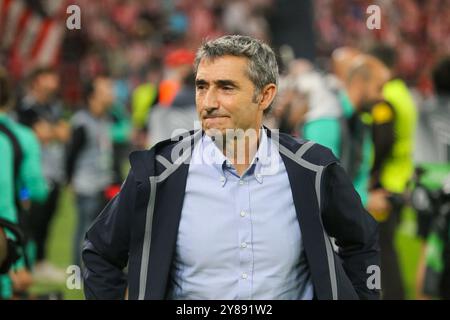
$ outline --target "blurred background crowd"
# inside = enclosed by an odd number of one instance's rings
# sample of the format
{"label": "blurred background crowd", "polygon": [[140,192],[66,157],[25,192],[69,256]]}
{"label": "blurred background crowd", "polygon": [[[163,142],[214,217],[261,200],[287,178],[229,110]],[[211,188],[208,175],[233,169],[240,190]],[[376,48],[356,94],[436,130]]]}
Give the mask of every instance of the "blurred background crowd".
{"label": "blurred background crowd", "polygon": [[[450,2],[445,0],[346,1],[330,0],[97,0],[0,0],[0,219],[20,226],[23,236],[13,233],[14,225],[4,229],[7,237],[22,244],[24,254],[0,276],[0,299],[41,299],[82,298],[81,290],[68,290],[66,268],[70,265],[80,265],[80,248],[85,231],[107,201],[117,193],[128,168],[127,158],[130,151],[148,148],[160,140],[169,138],[176,128],[192,129],[196,120],[194,75],[192,69],[196,49],[205,40],[228,34],[244,34],[266,41],[272,46],[278,56],[281,76],[278,95],[271,113],[267,115],[266,126],[320,143],[332,149],[348,172],[366,208],[380,223],[383,299],[450,298],[450,111]],[[371,29],[367,25],[369,5],[378,5],[380,29]]]}

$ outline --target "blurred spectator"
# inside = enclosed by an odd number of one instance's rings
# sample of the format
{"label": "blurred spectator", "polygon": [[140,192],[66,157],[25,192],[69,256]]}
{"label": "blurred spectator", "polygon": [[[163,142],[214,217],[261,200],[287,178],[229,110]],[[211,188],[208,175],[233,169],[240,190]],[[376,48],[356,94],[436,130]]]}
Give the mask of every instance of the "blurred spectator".
{"label": "blurred spectator", "polygon": [[404,198],[407,186],[412,178],[414,170],[413,159],[414,136],[416,128],[417,110],[413,98],[404,81],[395,75],[396,57],[395,49],[385,45],[380,45],[371,49],[370,53],[380,60],[393,74],[392,78],[383,86],[383,94],[384,100],[374,105],[372,109],[374,143],[375,147],[375,159],[372,171],[372,192],[386,192],[390,202],[391,209],[384,212],[374,212],[378,217],[380,224],[380,237],[381,261],[383,272],[382,277],[383,299],[404,299],[404,291],[399,262],[396,251],[394,238],[404,204]]}
{"label": "blurred spectator", "polygon": [[[416,137],[416,143],[414,157],[416,163],[436,162],[441,163],[450,162],[450,127],[449,123],[450,99],[450,57],[448,56],[441,59],[436,65],[433,70],[432,77],[435,90],[435,95],[423,101],[419,105],[419,109],[420,113]],[[434,140],[434,144],[429,142]]]}
{"label": "blurred spectator", "polygon": [[307,112],[307,103],[306,94],[303,89],[297,86],[298,78],[302,77],[314,67],[307,61],[302,59],[294,60],[287,59],[286,64],[289,66],[286,74],[284,74],[280,77],[280,81],[277,97],[275,100],[273,109],[265,116],[267,125],[272,128],[279,128],[280,132],[291,134],[295,136],[300,136],[299,125],[304,122],[305,113]]}
{"label": "blurred spectator", "polygon": [[74,263],[79,266],[81,262],[81,248],[85,233],[104,205],[105,201],[104,193],[113,181],[113,149],[110,129],[111,123],[108,117],[108,110],[114,102],[114,97],[112,80],[104,76],[96,76],[91,84],[87,86],[86,95],[87,107],[75,113],[72,119],[72,134],[67,153],[66,160],[67,180],[72,186],[75,193],[78,221],[74,239]]}
{"label": "blurred spectator", "polygon": [[131,121],[129,113],[126,107],[126,101],[120,99],[120,95],[125,95],[126,88],[119,86],[124,83],[116,80],[114,90],[115,100],[109,111],[109,114],[112,121],[111,128],[111,134],[113,145],[113,166],[114,174],[113,183],[120,185],[122,182],[122,166],[128,157],[129,150],[132,131]]}
{"label": "blurred spectator", "polygon": [[147,71],[146,69],[146,77],[141,85],[139,85],[133,90],[131,98],[132,121],[133,129],[133,138],[132,138],[134,147],[138,149],[145,149],[148,145],[147,137],[148,135],[148,127],[147,122],[149,114],[153,106],[158,103],[159,98],[159,94],[158,90],[161,76],[159,67],[155,65],[151,65]]}
{"label": "blurred spectator", "polygon": [[348,96],[348,100],[357,112],[350,118],[350,137],[359,140],[356,144],[356,151],[352,148],[349,164],[350,167],[359,162],[360,166],[355,172],[355,178],[358,183],[354,185],[358,191],[361,189],[362,201],[370,212],[375,212],[386,209],[387,201],[382,194],[373,194],[367,195],[367,191],[369,187],[370,173],[373,159],[372,140],[370,129],[373,120],[370,115],[371,109],[374,104],[383,99],[382,94],[382,88],[384,84],[390,77],[390,73],[380,60],[370,56],[364,55],[356,57],[350,68],[347,76],[346,89]]}
{"label": "blurred spectator", "polygon": [[340,47],[334,50],[331,55],[332,71],[333,73],[338,79],[341,83],[341,85],[347,83],[348,73],[355,58],[363,52],[353,47],[346,47]]}
{"label": "blurred spectator", "polygon": [[195,93],[195,77],[192,72],[186,76],[174,100],[169,108],[165,108],[159,105],[155,106],[149,117],[149,140],[152,145],[160,141],[179,135],[183,133],[181,130],[185,130],[189,131],[194,129],[195,125],[195,121],[199,121],[196,110]]}
{"label": "blurred spectator", "polygon": [[160,79],[160,68],[155,65],[151,65],[147,71],[146,69],[146,74],[145,78],[142,83],[135,88],[132,93],[131,99],[132,121],[133,127],[136,129],[143,129],[146,125],[147,118],[152,106],[158,102],[158,90]]}
{"label": "blurred spectator", "polygon": [[330,75],[324,75],[313,69],[300,76],[298,81],[299,89],[307,94],[308,102],[308,109],[302,129],[304,138],[318,142],[330,148],[340,160],[347,172],[352,177],[355,188],[358,192],[364,205],[370,207],[368,192],[372,153],[371,135],[369,130],[370,120],[368,114],[370,107],[377,99],[381,99],[381,86],[387,79],[388,70],[379,61],[371,57],[363,55],[352,49],[339,49],[333,55],[334,69],[340,78],[340,82]]}
{"label": "blurred spectator", "polygon": [[[26,236],[27,245],[32,249],[32,234],[30,228],[32,226],[28,210],[30,203],[44,202],[48,194],[48,188],[42,172],[39,144],[32,130],[14,121],[7,113],[12,104],[12,91],[5,71],[0,68],[0,138],[7,140],[9,148],[3,149],[2,156],[2,195],[0,199],[0,216],[13,224],[19,224]],[[13,290],[23,292],[27,290],[32,281],[31,273],[32,263],[31,259],[32,255],[27,253],[14,266],[9,276],[5,275],[0,276],[0,298],[12,298]]]}
{"label": "blurred spectator", "polygon": [[59,281],[63,281],[65,277],[64,271],[58,270],[46,261],[46,244],[48,237],[48,229],[55,213],[62,185],[64,181],[64,145],[69,139],[69,127],[64,118],[62,105],[56,99],[56,95],[59,89],[59,77],[55,69],[47,67],[41,67],[36,69],[30,74],[27,88],[24,96],[20,99],[16,109],[18,120],[23,124],[32,128],[41,143],[44,175],[49,186],[49,196],[44,204],[33,204],[30,210],[31,231],[37,247],[35,273],[37,277]]}
{"label": "blurred spectator", "polygon": [[341,131],[339,127],[340,120],[344,115],[343,108],[339,100],[338,91],[340,90],[333,84],[332,79],[316,70],[311,70],[306,74],[301,76],[298,83],[302,91],[306,92],[308,99],[308,109],[302,129],[303,137],[306,139],[312,140],[330,148],[337,157],[341,157],[341,140],[343,139]]}
{"label": "blurred spectator", "polygon": [[[0,199],[0,218],[8,220],[12,220],[17,223],[18,218],[15,215],[13,210],[14,206],[14,160],[15,156],[13,148],[9,138],[1,130],[2,128],[0,124],[0,154],[2,155],[0,158],[0,168],[2,172],[0,176],[0,186],[3,195]],[[4,70],[0,68],[0,110],[3,110],[5,106],[9,103],[10,97],[10,93],[8,89]],[[7,276],[0,275],[0,298],[4,299],[9,298],[12,296],[10,280]],[[2,228],[0,228],[0,265],[6,262],[8,252],[7,237]]]}
{"label": "blurred spectator", "polygon": [[[179,125],[184,129],[193,129],[193,121],[197,118],[191,114],[195,114],[194,76],[192,73],[192,66],[195,58],[195,54],[189,50],[183,49],[178,49],[169,53],[164,61],[163,78],[159,84],[158,93],[158,102],[148,117],[150,118],[148,132],[149,132],[148,143],[152,144],[165,139],[170,138],[173,130]],[[175,105],[176,109],[172,110]]]}
{"label": "blurred spectator", "polygon": [[159,85],[159,105],[162,107],[167,107],[171,106],[181,86],[183,81],[192,71],[192,65],[194,61],[195,55],[193,52],[183,49],[179,49],[169,53],[164,61],[165,67],[163,70],[163,77],[161,82]]}
{"label": "blurred spectator", "polygon": [[[435,93],[436,94],[419,104],[420,113],[416,135],[416,141],[414,157],[416,165],[426,164],[431,165],[450,164],[450,56],[446,56],[439,61],[433,69],[432,76]],[[417,285],[416,289],[417,297],[422,298],[429,298],[424,295],[424,284],[426,263],[427,239],[431,230],[434,215],[430,214],[421,214],[418,211],[418,235],[421,240],[421,249],[419,265],[417,272]],[[450,299],[450,249],[448,240],[444,245],[444,254],[443,259],[444,263],[442,277],[439,287],[441,298],[446,299]]]}

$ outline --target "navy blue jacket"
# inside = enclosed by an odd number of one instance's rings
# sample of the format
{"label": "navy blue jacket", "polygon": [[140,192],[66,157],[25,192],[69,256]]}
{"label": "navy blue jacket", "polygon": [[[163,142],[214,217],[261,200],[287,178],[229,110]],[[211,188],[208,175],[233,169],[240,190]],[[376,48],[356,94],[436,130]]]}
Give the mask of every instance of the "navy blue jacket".
{"label": "navy blue jacket", "polygon": [[[103,210],[87,233],[83,254],[85,269],[83,274],[86,299],[123,299],[128,286],[128,299],[165,299],[170,281],[169,277],[175,251],[178,230],[184,197],[190,158],[194,143],[201,137],[202,131],[188,133],[180,141],[164,140],[147,151],[137,151],[130,154],[131,170],[119,193]],[[379,266],[377,223],[365,210],[350,180],[330,150],[320,145],[305,141],[298,141],[287,135],[268,131],[269,137],[277,143],[288,174],[307,259],[312,278],[316,299],[378,299],[380,290],[367,285],[374,266]],[[127,274],[123,271],[128,266]]]}

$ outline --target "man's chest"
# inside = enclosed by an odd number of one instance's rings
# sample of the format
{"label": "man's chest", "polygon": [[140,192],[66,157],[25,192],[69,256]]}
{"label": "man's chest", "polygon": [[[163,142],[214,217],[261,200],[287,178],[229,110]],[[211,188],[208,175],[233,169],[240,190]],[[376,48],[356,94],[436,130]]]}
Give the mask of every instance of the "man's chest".
{"label": "man's chest", "polygon": [[219,175],[208,168],[195,168],[190,171],[187,181],[186,190],[177,238],[177,257],[184,264],[201,268],[222,268],[228,265],[232,267],[239,263],[248,262],[267,264],[283,261],[293,263],[299,256],[301,248],[301,234],[288,179],[285,173],[265,177],[259,181],[254,176],[246,176],[242,179],[231,174]]}

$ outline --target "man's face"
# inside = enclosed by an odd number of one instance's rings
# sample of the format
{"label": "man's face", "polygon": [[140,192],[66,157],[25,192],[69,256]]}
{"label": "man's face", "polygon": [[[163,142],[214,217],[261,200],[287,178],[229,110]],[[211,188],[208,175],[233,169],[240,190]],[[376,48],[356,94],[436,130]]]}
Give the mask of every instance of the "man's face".
{"label": "man's face", "polygon": [[196,100],[197,112],[202,123],[202,127],[208,134],[208,130],[216,129],[225,135],[226,129],[241,129],[246,130],[250,128],[258,129],[261,124],[263,110],[253,100],[255,89],[254,85],[247,75],[248,61],[246,57],[224,56],[213,59],[202,59],[199,64],[196,77]]}
{"label": "man's face", "polygon": [[43,93],[45,97],[50,98],[56,93],[59,88],[60,81],[59,76],[55,73],[50,73],[52,72],[48,73],[45,73],[40,75],[36,80],[36,90],[38,90]]}
{"label": "man's face", "polygon": [[112,80],[108,78],[101,78],[97,80],[96,88],[97,94],[97,95],[101,100],[102,104],[108,107],[113,104],[115,97],[114,91],[113,84]]}
{"label": "man's face", "polygon": [[[374,73],[372,77],[366,84],[364,92],[363,101],[362,106],[363,104],[363,109],[372,107],[375,104],[383,99],[383,87],[385,83],[389,80],[389,73],[388,69],[381,65],[373,71]],[[364,110],[367,111],[369,110]]]}
{"label": "man's face", "polygon": [[91,111],[95,113],[93,114],[101,115],[107,111],[114,101],[115,97],[113,87],[112,81],[108,78],[97,78],[94,83],[95,89],[93,97],[98,103],[90,107],[96,109]]}

